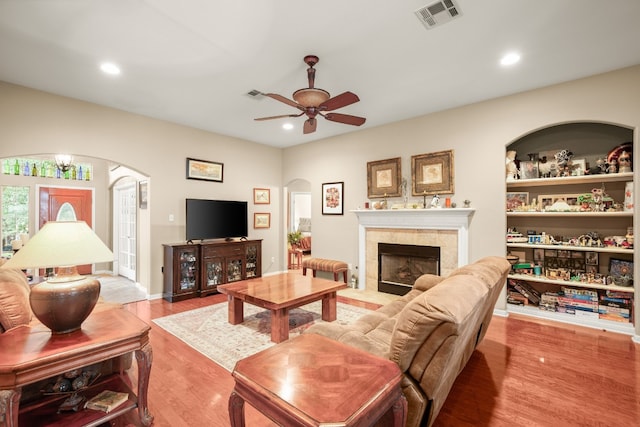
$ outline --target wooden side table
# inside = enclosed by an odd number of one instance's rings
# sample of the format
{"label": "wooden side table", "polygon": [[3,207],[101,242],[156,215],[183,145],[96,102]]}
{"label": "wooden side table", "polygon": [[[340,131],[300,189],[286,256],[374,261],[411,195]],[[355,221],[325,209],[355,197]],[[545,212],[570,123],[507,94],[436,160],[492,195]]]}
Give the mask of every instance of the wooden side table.
{"label": "wooden side table", "polygon": [[303,252],[299,249],[288,249],[288,269],[299,269],[301,268]]}
{"label": "wooden side table", "polygon": [[235,380],[235,386],[229,400],[231,427],[244,427],[244,405],[245,401],[275,422],[286,426],[371,426],[391,409],[393,416],[393,426],[400,427],[405,425],[407,414],[407,403],[400,386],[402,375],[396,363],[316,334],[304,334],[237,362],[232,374]]}
{"label": "wooden side table", "polygon": [[[47,425],[60,426],[97,425],[137,408],[142,426],[150,426],[154,420],[147,407],[147,390],[152,361],[152,351],[149,341],[150,326],[130,312],[115,308],[93,313],[83,322],[81,329],[68,334],[52,335],[49,329],[42,325],[32,327],[22,326],[0,335],[0,426],[15,427],[19,424],[31,426]],[[138,386],[137,395],[129,389],[129,380],[124,372],[101,378],[94,384],[82,392],[88,399],[104,389],[129,392],[129,400],[108,414],[100,411],[86,410],[57,414],[56,409],[67,396],[47,396],[32,405],[19,408],[22,386],[113,358],[124,356],[134,351],[138,367]]]}

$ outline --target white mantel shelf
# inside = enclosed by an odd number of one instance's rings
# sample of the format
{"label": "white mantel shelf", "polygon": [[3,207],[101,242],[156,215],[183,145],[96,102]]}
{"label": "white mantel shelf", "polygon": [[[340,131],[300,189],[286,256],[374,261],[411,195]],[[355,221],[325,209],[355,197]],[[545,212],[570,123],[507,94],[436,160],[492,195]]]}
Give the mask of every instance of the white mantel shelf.
{"label": "white mantel shelf", "polygon": [[349,211],[356,214],[358,218],[359,224],[369,227],[402,228],[447,229],[457,229],[461,227],[468,228],[469,223],[475,211],[473,208],[431,208],[427,209],[385,209],[378,210],[374,209],[356,210]]}
{"label": "white mantel shelf", "polygon": [[[469,224],[476,209],[470,208],[429,208],[427,209],[388,209],[380,210],[370,209],[349,211],[357,215],[359,226],[359,265],[366,266],[366,228],[409,229],[440,230],[456,230],[458,235],[458,266],[468,265],[469,255]],[[365,274],[364,268],[359,271],[359,286],[364,288]]]}

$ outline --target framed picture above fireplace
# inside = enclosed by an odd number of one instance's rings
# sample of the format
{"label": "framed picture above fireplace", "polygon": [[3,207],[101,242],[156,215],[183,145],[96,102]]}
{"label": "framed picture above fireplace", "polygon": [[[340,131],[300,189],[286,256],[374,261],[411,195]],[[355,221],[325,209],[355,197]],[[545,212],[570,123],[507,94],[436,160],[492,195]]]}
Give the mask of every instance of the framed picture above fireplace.
{"label": "framed picture above fireplace", "polygon": [[453,150],[436,152],[411,156],[412,180],[412,195],[415,196],[450,194],[454,194],[453,154]]}
{"label": "framed picture above fireplace", "polygon": [[367,174],[368,198],[374,198],[395,197],[402,196],[401,189],[402,174],[401,173],[401,157],[369,162],[367,164]]}

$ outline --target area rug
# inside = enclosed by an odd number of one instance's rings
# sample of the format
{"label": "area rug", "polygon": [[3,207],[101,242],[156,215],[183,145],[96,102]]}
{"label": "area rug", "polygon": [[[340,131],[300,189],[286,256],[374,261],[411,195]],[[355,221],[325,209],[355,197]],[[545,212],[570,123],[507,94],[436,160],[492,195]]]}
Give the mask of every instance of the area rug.
{"label": "area rug", "polygon": [[130,280],[122,276],[102,275],[96,275],[95,278],[99,280],[101,285],[100,296],[104,301],[108,302],[125,304],[148,299],[145,291],[133,281]]}
{"label": "area rug", "polygon": [[[217,304],[152,320],[156,324],[229,371],[232,371],[237,361],[275,345],[270,339],[270,311],[248,304],[244,305],[245,322],[238,325],[232,325],[228,323],[228,306],[227,302]],[[321,318],[321,302],[319,301],[291,310],[289,317],[290,323],[290,338],[297,336],[313,324],[324,322]],[[349,324],[370,311],[366,309],[337,302],[337,324]]]}

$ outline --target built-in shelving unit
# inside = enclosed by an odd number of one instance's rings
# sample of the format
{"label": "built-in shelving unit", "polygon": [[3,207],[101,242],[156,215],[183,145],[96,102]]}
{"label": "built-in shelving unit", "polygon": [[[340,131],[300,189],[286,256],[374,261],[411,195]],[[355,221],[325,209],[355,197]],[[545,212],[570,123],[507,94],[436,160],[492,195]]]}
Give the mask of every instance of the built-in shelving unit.
{"label": "built-in shelving unit", "polygon": [[[633,246],[634,238],[628,232],[634,228],[635,211],[611,205],[622,204],[634,178],[634,172],[585,174],[583,169],[580,176],[569,176],[521,179],[508,179],[506,183],[507,195],[515,193],[527,201],[523,205],[506,213],[507,226],[511,232],[516,231],[525,236],[554,236],[553,241],[506,242],[506,253],[519,256],[521,263],[515,265],[509,279],[507,308],[509,312],[639,336],[634,326],[640,317],[634,305],[637,300],[634,285],[623,281],[613,282],[609,271],[612,265],[631,265],[632,275],[637,254]],[[507,149],[517,151],[520,161],[531,155],[530,161],[535,162],[535,156],[529,153],[550,153],[566,149],[572,152],[574,159],[585,158],[586,167],[624,143],[628,145],[633,136],[632,131],[611,125],[578,123],[552,127],[526,136],[510,145]],[[613,200],[603,212],[572,205],[569,210],[553,210],[539,201],[550,197],[567,198],[591,193],[596,189],[602,189]],[[601,243],[592,246],[575,244],[575,238],[596,232],[601,239],[610,236],[631,236],[622,247]],[[526,297],[527,290],[535,294],[530,299]],[[557,301],[557,311],[549,301]],[[579,304],[579,298],[584,298],[584,305]],[[622,313],[631,313],[625,320]],[[619,307],[608,309],[619,302]],[[554,300],[556,293],[561,298]]]}

